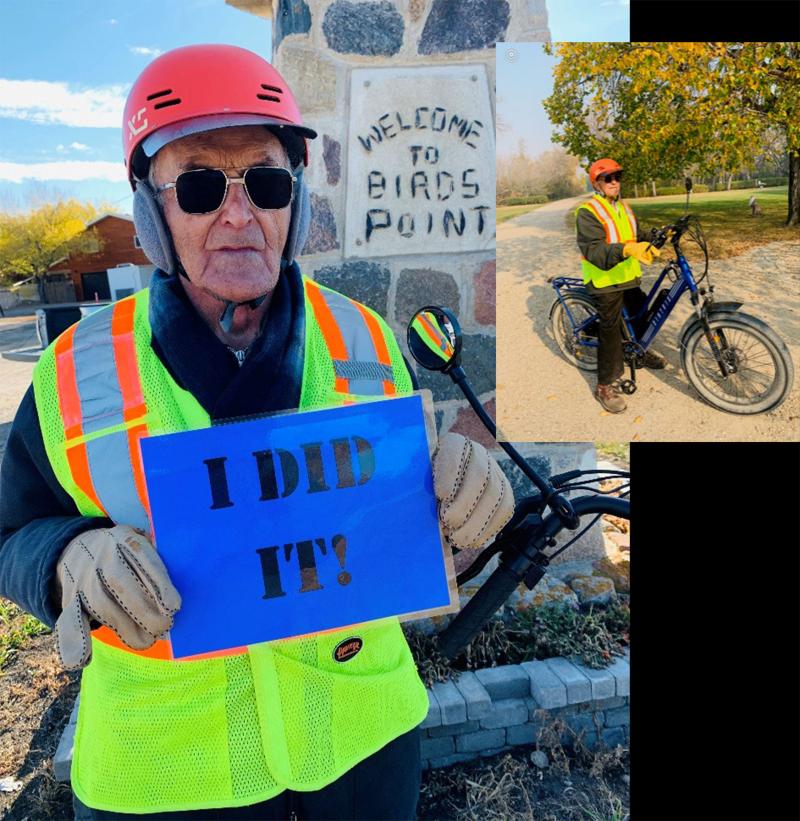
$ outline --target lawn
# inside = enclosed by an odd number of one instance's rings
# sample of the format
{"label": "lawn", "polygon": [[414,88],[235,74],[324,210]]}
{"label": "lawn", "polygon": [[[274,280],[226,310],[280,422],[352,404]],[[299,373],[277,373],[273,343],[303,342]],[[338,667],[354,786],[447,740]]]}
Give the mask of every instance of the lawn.
{"label": "lawn", "polygon": [[[689,211],[699,217],[706,237],[710,258],[723,258],[742,254],[755,247],[770,242],[786,240],[800,240],[800,229],[785,227],[787,208],[787,186],[763,189],[748,189],[692,194],[689,201]],[[641,198],[629,200],[640,223],[647,228],[672,222],[684,213],[685,195],[676,195],[654,198]],[[763,216],[751,217],[748,201],[753,193],[763,211]]]}
{"label": "lawn", "polygon": [[536,204],[519,205],[509,206],[498,206],[496,210],[496,225],[515,217],[528,213],[541,207],[548,203],[538,203]]}

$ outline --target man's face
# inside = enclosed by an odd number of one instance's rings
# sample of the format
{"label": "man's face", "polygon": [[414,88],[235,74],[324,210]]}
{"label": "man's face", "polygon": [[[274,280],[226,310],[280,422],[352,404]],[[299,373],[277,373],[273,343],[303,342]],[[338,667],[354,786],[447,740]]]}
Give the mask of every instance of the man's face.
{"label": "man's face", "polygon": [[[618,179],[614,179],[610,181],[606,181],[606,175],[602,175],[601,177],[598,177],[597,182],[598,188],[601,194],[609,199],[614,200],[619,197],[621,186],[621,181]],[[616,177],[619,175],[615,173],[610,176]]]}
{"label": "man's face", "polygon": [[[176,252],[193,284],[227,300],[244,302],[274,290],[280,274],[280,260],[288,234],[291,206],[276,210],[259,210],[249,200],[242,184],[229,183],[225,200],[218,210],[209,214],[186,214],[178,205],[173,188],[160,195],[164,214],[174,242]],[[240,126],[221,129],[187,136],[166,145],[155,156],[154,181],[157,186],[174,181],[181,172],[202,168],[224,169],[228,177],[242,177],[248,167],[259,165],[289,167],[287,155],[279,140],[262,126]]]}

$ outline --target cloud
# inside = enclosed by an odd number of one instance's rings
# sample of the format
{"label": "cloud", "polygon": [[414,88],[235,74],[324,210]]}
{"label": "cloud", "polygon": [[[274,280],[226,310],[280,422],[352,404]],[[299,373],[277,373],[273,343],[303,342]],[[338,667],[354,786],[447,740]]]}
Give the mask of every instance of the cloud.
{"label": "cloud", "polygon": [[108,20],[108,23],[113,26],[116,25],[118,25],[119,21],[117,19],[113,18],[112,18]]}
{"label": "cloud", "polygon": [[148,56],[158,56],[163,53],[161,50],[153,48],[133,46],[134,47],[129,47],[129,51],[134,54]]}
{"label": "cloud", "polygon": [[111,182],[127,182],[127,175],[123,162],[89,161],[58,161],[28,164],[5,162],[0,162],[0,181],[16,183],[20,183],[24,180],[38,180],[42,181],[57,180],[82,181],[93,179],[105,180]]}
{"label": "cloud", "polygon": [[78,151],[86,151],[90,150],[90,146],[77,142],[72,142],[69,147]]}
{"label": "cloud", "polygon": [[0,78],[0,117],[22,120],[42,124],[55,124],[80,127],[105,128],[120,128],[126,95],[129,86],[115,85],[76,90],[69,87],[68,83],[32,80],[12,80]]}

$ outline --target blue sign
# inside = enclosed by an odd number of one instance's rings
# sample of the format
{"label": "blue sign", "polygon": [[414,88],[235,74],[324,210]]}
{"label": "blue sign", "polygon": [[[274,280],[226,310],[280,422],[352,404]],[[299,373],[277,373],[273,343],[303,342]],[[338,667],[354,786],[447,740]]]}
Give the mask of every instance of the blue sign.
{"label": "blue sign", "polygon": [[141,446],[157,548],[183,601],[169,635],[176,658],[327,630],[450,604],[450,596],[443,557],[421,397],[412,396],[301,413],[281,415],[142,439]]}

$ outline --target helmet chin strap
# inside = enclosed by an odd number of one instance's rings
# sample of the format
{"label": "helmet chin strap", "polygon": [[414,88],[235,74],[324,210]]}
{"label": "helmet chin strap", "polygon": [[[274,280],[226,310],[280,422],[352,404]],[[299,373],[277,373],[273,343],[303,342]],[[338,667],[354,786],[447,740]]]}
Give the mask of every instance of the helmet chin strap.
{"label": "helmet chin strap", "polygon": [[[262,304],[270,292],[266,292],[258,297],[240,302],[228,300],[207,288],[203,287],[202,290],[216,300],[223,303],[224,307],[223,311],[218,320],[218,324],[226,334],[231,332],[234,312],[238,308],[244,306],[254,310]],[[176,254],[175,256],[177,269],[180,275],[186,278],[187,281],[192,282],[180,259]],[[286,266],[286,260],[282,258],[280,263],[281,273]]]}

